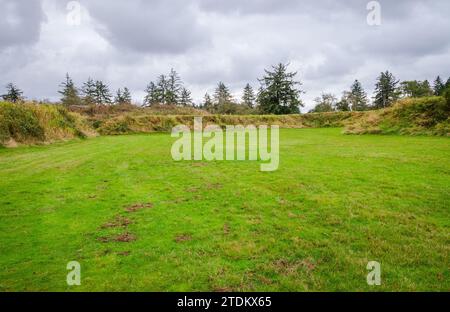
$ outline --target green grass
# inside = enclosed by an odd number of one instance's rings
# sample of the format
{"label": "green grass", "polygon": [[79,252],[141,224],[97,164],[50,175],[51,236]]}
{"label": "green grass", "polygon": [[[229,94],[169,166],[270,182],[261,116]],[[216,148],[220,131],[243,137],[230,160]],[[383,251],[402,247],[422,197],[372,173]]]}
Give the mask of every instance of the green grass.
{"label": "green grass", "polygon": [[[78,140],[46,146],[0,149],[0,290],[115,291],[201,291],[224,290],[257,291],[416,291],[449,290],[450,139],[440,137],[360,136],[343,136],[340,129],[281,129],[280,166],[276,172],[260,172],[258,162],[240,161],[206,162],[172,161],[169,150],[174,140],[167,134],[133,135]],[[366,264],[372,260],[380,261],[382,268],[382,286],[369,287],[366,282]],[[80,261],[82,285],[70,287],[66,285],[66,264],[73,260]],[[126,227],[101,228],[120,214],[133,222]],[[113,237],[126,231],[137,239],[130,242],[101,241]],[[137,203],[152,203],[153,207],[127,213],[124,208]]]}

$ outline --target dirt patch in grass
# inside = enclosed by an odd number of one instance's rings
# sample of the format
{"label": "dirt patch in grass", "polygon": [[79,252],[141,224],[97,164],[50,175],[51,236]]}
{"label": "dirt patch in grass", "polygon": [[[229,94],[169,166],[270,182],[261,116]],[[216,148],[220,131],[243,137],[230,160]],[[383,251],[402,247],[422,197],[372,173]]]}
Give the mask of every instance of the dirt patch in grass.
{"label": "dirt patch in grass", "polygon": [[178,243],[192,240],[192,235],[188,234],[180,234],[182,235],[178,235],[175,237],[175,241]]}
{"label": "dirt patch in grass", "polygon": [[134,241],[136,240],[136,236],[128,232],[125,232],[115,236],[103,236],[98,238],[97,240],[103,243],[112,242],[112,241],[117,242],[129,242]]}
{"label": "dirt patch in grass", "polygon": [[223,227],[223,231],[224,235],[228,235],[230,232],[230,228],[229,224],[225,223]]}
{"label": "dirt patch in grass", "polygon": [[207,185],[207,189],[209,190],[216,189],[220,189],[222,188],[222,184],[218,183],[210,183]]}
{"label": "dirt patch in grass", "polygon": [[136,240],[136,236],[128,232],[127,232],[120,234],[113,238],[114,241],[119,242],[129,242],[134,241]]}
{"label": "dirt patch in grass", "polygon": [[135,212],[142,209],[148,209],[153,208],[153,204],[151,203],[138,203],[125,207],[125,211],[128,212]]}
{"label": "dirt patch in grass", "polygon": [[299,269],[303,269],[307,271],[308,273],[313,271],[315,269],[316,265],[309,259],[304,259],[297,261],[291,261],[284,259],[279,259],[273,263],[273,265],[276,271],[282,274],[289,275],[295,274]]}
{"label": "dirt patch in grass", "polygon": [[128,218],[118,215],[111,221],[106,222],[106,223],[101,226],[102,229],[118,227],[126,227],[134,222]]}
{"label": "dirt patch in grass", "polygon": [[124,256],[129,256],[131,252],[129,251],[121,251],[123,252],[118,252],[117,255]]}

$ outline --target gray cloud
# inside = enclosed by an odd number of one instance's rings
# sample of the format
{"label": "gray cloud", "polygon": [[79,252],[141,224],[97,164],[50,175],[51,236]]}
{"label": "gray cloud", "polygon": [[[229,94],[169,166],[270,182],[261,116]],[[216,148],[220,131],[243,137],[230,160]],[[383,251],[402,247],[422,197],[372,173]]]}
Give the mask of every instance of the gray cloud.
{"label": "gray cloud", "polygon": [[204,42],[207,36],[207,29],[198,23],[196,16],[196,6],[188,1],[178,0],[168,2],[163,0],[145,1],[107,1],[96,0],[84,2],[90,14],[99,24],[98,31],[117,48],[123,48],[145,53],[182,53]]}
{"label": "gray cloud", "polygon": [[41,6],[41,1],[37,0],[0,0],[0,5],[2,16],[0,19],[0,51],[11,46],[32,44],[38,41],[39,39],[41,24],[45,19]]}

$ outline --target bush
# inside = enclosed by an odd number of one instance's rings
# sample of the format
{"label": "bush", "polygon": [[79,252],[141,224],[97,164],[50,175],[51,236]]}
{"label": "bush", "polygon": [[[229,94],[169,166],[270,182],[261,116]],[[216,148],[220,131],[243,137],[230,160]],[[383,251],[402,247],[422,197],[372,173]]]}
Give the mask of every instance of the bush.
{"label": "bush", "polygon": [[26,143],[35,143],[50,142],[55,140],[72,138],[77,137],[84,137],[93,133],[82,116],[69,112],[63,107],[56,105],[39,105],[31,103],[18,104],[5,102],[0,102],[0,144],[5,144],[9,142]]}

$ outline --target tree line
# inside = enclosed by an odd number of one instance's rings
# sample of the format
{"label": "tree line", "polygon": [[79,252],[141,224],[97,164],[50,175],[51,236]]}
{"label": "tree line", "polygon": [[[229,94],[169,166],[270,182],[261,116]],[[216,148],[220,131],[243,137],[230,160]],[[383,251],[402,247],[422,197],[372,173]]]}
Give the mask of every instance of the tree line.
{"label": "tree line", "polygon": [[367,94],[359,81],[355,80],[348,91],[344,91],[340,99],[331,93],[324,93],[319,97],[314,100],[316,104],[314,108],[310,112],[350,111],[361,111],[385,108],[390,106],[396,101],[401,98],[413,97],[442,96],[446,93],[450,94],[450,78],[444,83],[440,76],[436,78],[432,87],[428,80],[420,81],[415,80],[399,82],[393,74],[388,71],[380,73],[378,77],[375,86],[375,90],[372,103],[370,101]]}
{"label": "tree line", "polygon": [[[143,106],[148,107],[160,105],[195,106],[213,113],[222,114],[256,113],[267,114],[293,114],[300,113],[300,107],[304,106],[300,97],[305,91],[301,89],[302,84],[297,78],[297,72],[290,72],[288,68],[289,64],[280,63],[265,70],[263,77],[258,79],[260,86],[256,92],[248,82],[243,89],[241,100],[236,100],[231,93],[229,87],[223,82],[218,83],[212,95],[205,93],[202,103],[195,105],[190,92],[185,86],[178,73],[172,68],[169,73],[158,76],[157,80],[148,84],[145,90]],[[438,75],[432,86],[427,80],[421,81],[414,80],[399,82],[391,72],[387,71],[381,73],[376,80],[374,95],[371,102],[360,81],[355,80],[348,91],[344,91],[340,99],[330,93],[324,93],[319,97],[315,99],[315,107],[309,112],[350,111],[363,111],[388,107],[399,98],[406,97],[442,96],[446,92],[450,95],[450,77],[445,83]],[[65,79],[60,85],[61,104],[66,106],[89,105],[132,105],[131,93],[127,87],[119,88],[113,96],[107,84],[99,80],[88,79],[80,88],[76,87],[70,76],[67,73]],[[1,96],[5,101],[18,102],[23,100],[23,91],[11,83],[6,86],[6,94]]]}

